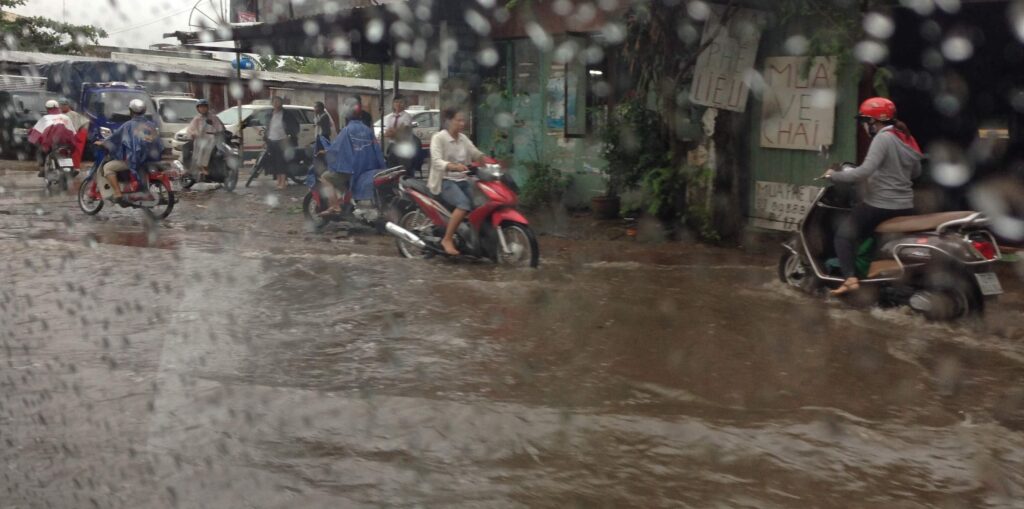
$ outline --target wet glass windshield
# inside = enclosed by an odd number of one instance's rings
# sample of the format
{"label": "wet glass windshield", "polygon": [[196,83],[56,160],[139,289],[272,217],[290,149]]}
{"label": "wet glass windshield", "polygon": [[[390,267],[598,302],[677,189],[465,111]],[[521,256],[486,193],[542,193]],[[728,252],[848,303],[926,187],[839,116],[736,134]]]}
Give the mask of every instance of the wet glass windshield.
{"label": "wet glass windshield", "polygon": [[129,109],[129,104],[132,100],[137,99],[143,100],[147,105],[147,116],[152,116],[154,107],[149,96],[143,92],[129,91],[97,91],[90,96],[88,109],[95,114],[116,122],[122,122],[131,118],[131,113]]}
{"label": "wet glass windshield", "polygon": [[[29,93],[32,111],[41,109],[42,94],[68,98],[81,113],[31,132],[35,119],[0,120],[0,509],[371,508],[1024,509],[1024,0],[73,0],[0,0],[0,96]],[[97,143],[127,116],[127,102],[144,94],[164,103],[149,110],[162,129],[133,122],[115,147]],[[196,113],[193,100],[206,100],[228,133],[182,129]]]}
{"label": "wet glass windshield", "polygon": [[12,97],[15,110],[19,113],[26,112],[41,115],[46,113],[45,102],[50,99],[56,99],[56,97],[44,94],[36,93],[13,93]]}
{"label": "wet glass windshield", "polygon": [[163,121],[171,123],[187,123],[197,115],[195,106],[196,100],[165,100],[159,102],[160,113]]}

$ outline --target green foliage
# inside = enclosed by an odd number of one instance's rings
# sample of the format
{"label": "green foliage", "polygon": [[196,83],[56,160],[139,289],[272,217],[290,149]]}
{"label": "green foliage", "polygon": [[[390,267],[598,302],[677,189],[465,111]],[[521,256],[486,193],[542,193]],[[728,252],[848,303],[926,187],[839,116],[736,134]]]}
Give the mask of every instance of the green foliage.
{"label": "green foliage", "polygon": [[[20,16],[8,22],[0,15],[0,45],[0,49],[10,50],[33,51],[61,54],[81,54],[84,46],[98,44],[99,39],[106,37],[107,33],[102,29],[90,26],[65,23],[38,16]],[[0,11],[6,11],[25,4],[27,0],[0,0]]]}
{"label": "green foliage", "polygon": [[[846,7],[837,6],[835,1],[827,0],[778,0],[775,9],[780,26],[792,25],[800,28],[807,40],[807,49],[805,54],[811,56],[834,56],[838,58],[837,65],[839,69],[853,61],[852,49],[863,38],[862,19],[860,12],[891,4],[889,0],[868,0]],[[805,71],[809,71],[810,65],[809,60]]]}
{"label": "green foliage", "polygon": [[643,101],[635,96],[622,101],[611,113],[607,122],[601,132],[601,137],[605,147],[602,155],[608,164],[606,171],[609,179],[607,192],[608,196],[616,196],[623,191],[636,188],[641,184],[648,173],[655,169],[669,166],[671,161],[671,148],[667,139],[660,114],[647,108]]}
{"label": "green foliage", "polygon": [[687,223],[695,228],[698,236],[705,241],[716,242],[721,240],[721,236],[715,228],[713,222],[712,213],[709,207],[701,205],[699,206],[692,206],[687,209]]}
{"label": "green foliage", "polygon": [[679,216],[684,212],[687,183],[687,176],[686,171],[675,166],[651,169],[644,177],[643,181],[644,193],[644,200],[643,204],[646,212],[665,221],[669,221]]}
{"label": "green foliage", "polygon": [[525,163],[528,173],[526,182],[522,188],[521,197],[521,202],[525,208],[534,210],[548,206],[555,206],[559,204],[569,184],[569,179],[558,169],[545,162],[537,161],[530,161]]}

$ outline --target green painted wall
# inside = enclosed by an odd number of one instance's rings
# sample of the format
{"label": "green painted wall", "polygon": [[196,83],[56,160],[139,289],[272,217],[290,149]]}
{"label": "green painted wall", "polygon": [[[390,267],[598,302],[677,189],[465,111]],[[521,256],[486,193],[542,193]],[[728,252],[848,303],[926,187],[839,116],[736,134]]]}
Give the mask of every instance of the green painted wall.
{"label": "green painted wall", "polygon": [[[577,207],[589,204],[590,198],[605,193],[606,184],[601,172],[606,164],[601,156],[602,146],[595,132],[584,138],[564,138],[562,129],[550,129],[547,125],[548,92],[546,85],[550,79],[551,54],[539,53],[535,72],[528,78],[541,84],[528,92],[517,90],[513,78],[501,83],[503,89],[487,88],[481,93],[474,113],[477,117],[474,136],[481,149],[511,162],[511,173],[521,185],[526,181],[527,173],[523,163],[538,160],[547,162],[570,177],[570,186],[564,199],[567,206]],[[504,70],[508,76],[515,76],[514,44],[533,45],[528,39],[508,41],[504,48],[508,68]],[[510,117],[512,126],[507,126]],[[502,115],[505,120],[502,126]]]}
{"label": "green painted wall", "polygon": [[[749,163],[750,167],[748,216],[755,216],[756,181],[778,182],[802,186],[821,186],[814,179],[822,174],[830,162],[855,162],[857,149],[857,125],[854,119],[858,105],[858,85],[860,77],[860,63],[851,58],[838,61],[837,78],[838,87],[833,137],[829,160],[825,160],[815,151],[764,148],[760,146],[762,103],[753,93],[747,107],[747,120],[750,127],[748,139]],[[762,36],[756,67],[758,71],[763,72],[766,57],[789,56],[785,50],[785,41],[792,35],[811,33],[814,20],[796,20],[786,27],[767,30]],[[851,10],[850,16],[860,16],[855,10]]]}

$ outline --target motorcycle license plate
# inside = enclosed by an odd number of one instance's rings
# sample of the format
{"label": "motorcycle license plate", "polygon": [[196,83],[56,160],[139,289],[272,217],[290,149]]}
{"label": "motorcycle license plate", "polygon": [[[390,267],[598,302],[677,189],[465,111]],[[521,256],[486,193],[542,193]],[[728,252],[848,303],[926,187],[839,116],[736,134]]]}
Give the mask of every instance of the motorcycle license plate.
{"label": "motorcycle license plate", "polygon": [[996,274],[989,272],[974,274],[981,293],[985,296],[999,295],[1003,293],[1003,290]]}
{"label": "motorcycle license plate", "polygon": [[73,160],[69,158],[58,158],[58,163],[60,167],[73,167]]}

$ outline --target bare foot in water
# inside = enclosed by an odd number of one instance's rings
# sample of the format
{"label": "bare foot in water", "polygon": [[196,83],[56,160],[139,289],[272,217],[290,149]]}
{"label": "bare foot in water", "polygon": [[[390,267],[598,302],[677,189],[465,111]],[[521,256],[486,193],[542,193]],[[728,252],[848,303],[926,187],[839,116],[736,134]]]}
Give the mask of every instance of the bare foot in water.
{"label": "bare foot in water", "polygon": [[441,240],[441,244],[447,254],[451,256],[458,256],[460,253],[456,248],[453,241],[446,239]]}

